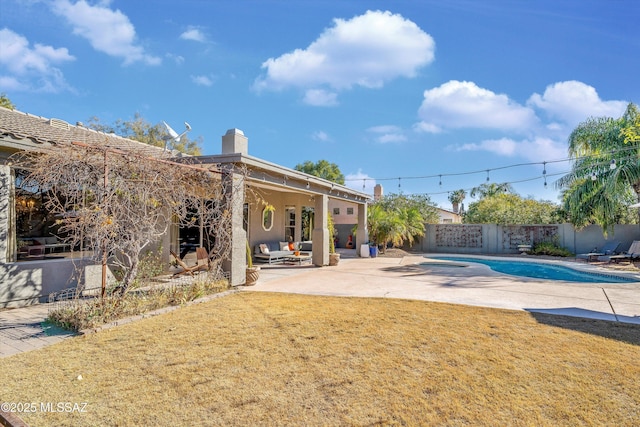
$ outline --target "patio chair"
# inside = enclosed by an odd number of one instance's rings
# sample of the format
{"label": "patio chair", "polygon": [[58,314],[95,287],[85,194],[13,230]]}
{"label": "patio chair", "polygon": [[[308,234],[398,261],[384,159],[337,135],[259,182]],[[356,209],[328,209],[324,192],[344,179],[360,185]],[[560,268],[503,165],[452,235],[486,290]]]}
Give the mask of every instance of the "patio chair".
{"label": "patio chair", "polygon": [[173,256],[178,264],[183,270],[173,274],[173,278],[180,275],[187,274],[193,276],[195,272],[208,270],[210,265],[209,262],[209,257],[206,249],[202,247],[198,247],[196,250],[196,256],[197,260],[195,265],[189,266],[174,252],[170,250],[171,255]]}
{"label": "patio chair", "polygon": [[633,241],[628,250],[620,254],[610,255],[612,256],[607,257],[609,262],[613,262],[617,263],[623,260],[628,260],[629,262],[635,259],[640,258],[640,240]]}
{"label": "patio chair", "polygon": [[595,250],[591,252],[582,254],[577,254],[575,259],[584,259],[588,262],[594,261],[598,259],[598,257],[604,256],[615,255],[621,243],[622,242],[616,241],[610,241],[612,242],[607,242],[599,252]]}

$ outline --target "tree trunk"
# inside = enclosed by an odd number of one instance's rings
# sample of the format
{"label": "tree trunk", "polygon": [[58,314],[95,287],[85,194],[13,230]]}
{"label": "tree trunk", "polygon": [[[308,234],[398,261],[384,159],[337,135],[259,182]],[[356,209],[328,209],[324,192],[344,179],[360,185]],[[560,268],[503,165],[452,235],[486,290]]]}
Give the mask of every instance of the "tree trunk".
{"label": "tree trunk", "polygon": [[123,278],[121,283],[119,287],[120,294],[123,295],[128,291],[128,289],[135,279],[137,275],[137,271],[139,267],[138,257],[131,257],[132,262],[131,266],[128,270]]}

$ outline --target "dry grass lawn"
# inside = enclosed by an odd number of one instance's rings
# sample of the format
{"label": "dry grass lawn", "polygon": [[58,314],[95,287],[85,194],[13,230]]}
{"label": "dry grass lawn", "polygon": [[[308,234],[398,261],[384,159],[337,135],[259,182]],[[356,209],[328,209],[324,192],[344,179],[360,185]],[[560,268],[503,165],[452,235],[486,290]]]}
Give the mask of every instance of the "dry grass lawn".
{"label": "dry grass lawn", "polygon": [[20,414],[31,426],[94,425],[135,426],[148,425],[419,425],[478,426],[515,425],[556,426],[602,425],[633,426],[640,420],[640,327],[635,325],[418,301],[326,297],[243,292],[91,335],[69,339],[55,346],[3,359],[0,365],[0,402],[87,402],[86,413],[48,413]]}

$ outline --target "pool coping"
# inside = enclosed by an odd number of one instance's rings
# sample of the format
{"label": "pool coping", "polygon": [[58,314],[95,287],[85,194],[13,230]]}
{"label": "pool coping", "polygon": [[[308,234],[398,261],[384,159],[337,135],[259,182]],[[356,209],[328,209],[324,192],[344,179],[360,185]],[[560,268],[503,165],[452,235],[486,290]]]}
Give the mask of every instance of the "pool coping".
{"label": "pool coping", "polygon": [[[560,266],[580,272],[591,274],[603,277],[608,277],[627,280],[633,280],[625,283],[633,283],[640,282],[640,273],[629,272],[625,271],[612,271],[597,265],[584,264],[566,260],[546,259],[532,258],[531,256],[523,255],[516,257],[511,257],[487,255],[465,254],[437,253],[423,254],[424,259],[429,259],[433,261],[450,262],[454,263],[462,261],[440,260],[431,257],[450,257],[501,261],[518,262],[522,262],[540,264],[544,264]],[[602,282],[613,284],[625,284],[623,283],[607,282]],[[509,275],[508,273],[495,272],[497,273]]]}

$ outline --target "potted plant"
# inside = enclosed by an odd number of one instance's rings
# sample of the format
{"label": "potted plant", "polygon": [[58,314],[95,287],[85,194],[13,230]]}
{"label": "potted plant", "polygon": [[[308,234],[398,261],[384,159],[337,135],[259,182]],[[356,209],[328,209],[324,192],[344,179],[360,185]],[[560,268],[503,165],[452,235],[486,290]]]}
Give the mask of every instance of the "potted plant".
{"label": "potted plant", "polygon": [[340,258],[340,254],[335,252],[335,243],[334,238],[335,232],[335,228],[332,216],[329,212],[327,222],[329,234],[329,266],[334,266],[338,265]]}
{"label": "potted plant", "polygon": [[247,239],[246,244],[247,261],[246,276],[245,285],[250,286],[255,285],[259,278],[260,266],[254,266],[252,261],[252,257],[251,250],[248,240]]}

